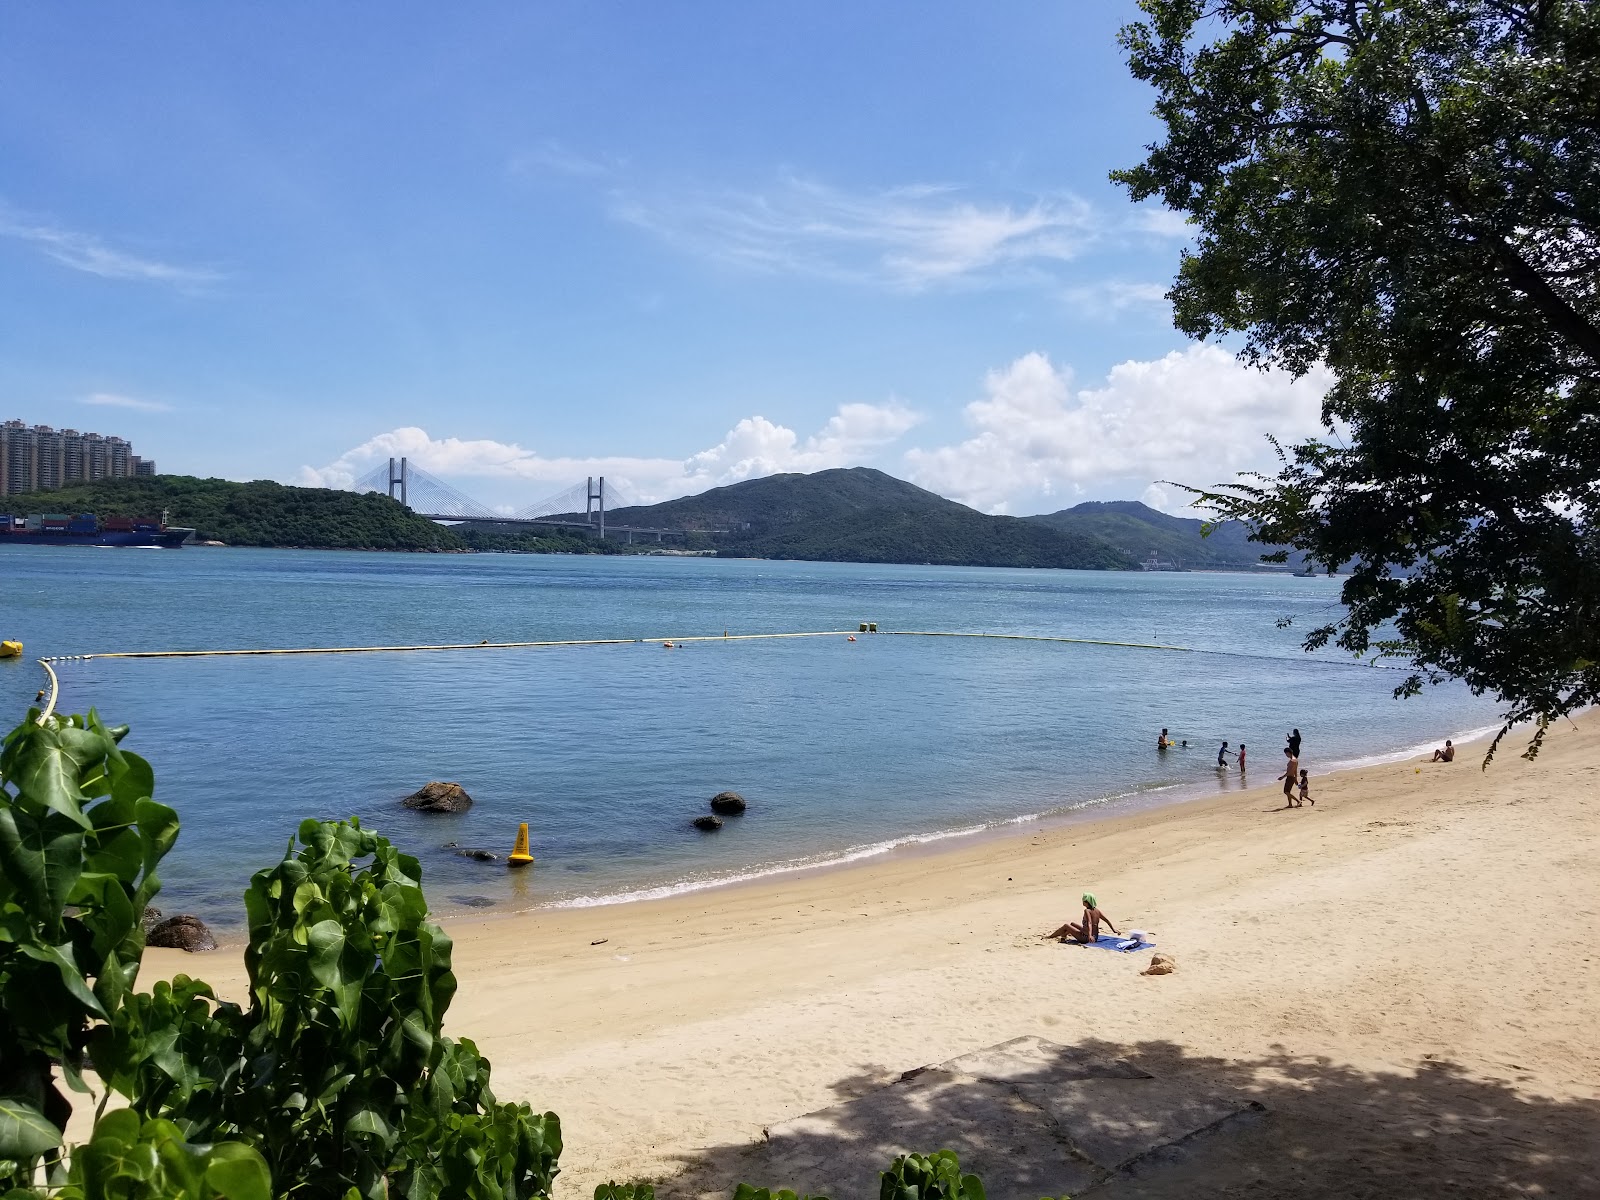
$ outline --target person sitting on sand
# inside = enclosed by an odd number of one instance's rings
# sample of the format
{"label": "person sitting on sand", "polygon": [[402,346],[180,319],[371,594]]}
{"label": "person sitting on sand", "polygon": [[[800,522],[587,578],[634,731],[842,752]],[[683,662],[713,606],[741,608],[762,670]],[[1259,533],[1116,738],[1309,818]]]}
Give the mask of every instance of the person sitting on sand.
{"label": "person sitting on sand", "polygon": [[1436,749],[1431,760],[1434,762],[1449,762],[1453,761],[1455,751],[1451,740],[1447,739],[1442,749]]}
{"label": "person sitting on sand", "polygon": [[1044,937],[1064,941],[1073,941],[1086,944],[1097,941],[1100,935],[1099,928],[1102,922],[1115,934],[1121,935],[1107,914],[1098,908],[1095,896],[1086,892],[1081,897],[1084,908],[1082,923],[1067,922]]}
{"label": "person sitting on sand", "polygon": [[1308,802],[1314,806],[1315,802],[1309,795],[1309,789],[1308,772],[1304,769],[1300,769],[1298,779],[1298,800],[1303,803]]}
{"label": "person sitting on sand", "polygon": [[1299,772],[1298,759],[1289,747],[1285,747],[1284,751],[1287,761],[1285,773],[1277,778],[1283,781],[1283,792],[1286,801],[1285,808],[1298,805],[1294,798],[1294,791],[1298,780]]}

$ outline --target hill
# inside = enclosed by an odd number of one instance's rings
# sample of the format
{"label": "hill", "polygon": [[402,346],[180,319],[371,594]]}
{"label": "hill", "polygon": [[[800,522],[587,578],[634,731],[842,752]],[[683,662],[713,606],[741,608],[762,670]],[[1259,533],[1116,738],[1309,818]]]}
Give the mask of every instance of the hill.
{"label": "hill", "polygon": [[[1025,519],[1057,530],[1100,538],[1142,562],[1154,551],[1161,561],[1187,568],[1237,569],[1262,567],[1261,556],[1273,548],[1247,540],[1248,529],[1242,522],[1224,522],[1215,527],[1209,536],[1202,537],[1202,520],[1170,516],[1137,501],[1085,502],[1070,508]],[[1298,556],[1291,556],[1291,564],[1299,564]]]}
{"label": "hill", "polygon": [[713,489],[699,495],[654,505],[618,509],[606,514],[610,523],[717,531],[709,539],[722,556],[886,563],[1099,569],[1126,569],[1134,565],[1128,555],[1096,536],[1013,517],[989,516],[876,470],[858,467],[827,470],[809,474],[780,474]]}
{"label": "hill", "polygon": [[44,512],[134,516],[167,513],[169,524],[194,527],[199,538],[240,546],[443,551],[464,549],[463,542],[448,530],[414,514],[383,494],[287,486],[270,481],[240,482],[173,475],[96,481],[56,490],[0,498],[0,511],[22,514]]}

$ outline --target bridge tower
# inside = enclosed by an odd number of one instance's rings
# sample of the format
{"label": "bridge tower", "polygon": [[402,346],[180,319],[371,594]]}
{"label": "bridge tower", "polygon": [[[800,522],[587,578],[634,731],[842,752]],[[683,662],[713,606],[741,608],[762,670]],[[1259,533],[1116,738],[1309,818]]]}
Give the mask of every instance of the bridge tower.
{"label": "bridge tower", "polygon": [[598,489],[594,477],[587,477],[586,519],[590,517],[595,511],[596,502],[598,502],[598,518],[599,536],[603,541],[605,537],[605,481],[603,476],[598,478]]}
{"label": "bridge tower", "polygon": [[[397,475],[396,470],[396,459],[392,457],[388,461],[388,494],[391,499],[398,499],[402,505],[408,506],[407,492],[409,471],[407,457],[401,457],[398,461],[400,467]],[[396,494],[397,486],[399,490],[398,498]]]}

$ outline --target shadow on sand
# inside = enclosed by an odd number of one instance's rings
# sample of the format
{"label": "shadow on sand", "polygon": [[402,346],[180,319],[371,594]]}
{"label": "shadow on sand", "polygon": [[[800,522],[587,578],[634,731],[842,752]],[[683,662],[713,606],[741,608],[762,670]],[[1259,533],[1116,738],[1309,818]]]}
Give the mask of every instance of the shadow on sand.
{"label": "shadow on sand", "polygon": [[1515,1083],[1478,1076],[1452,1062],[1426,1058],[1415,1071],[1369,1071],[1276,1051],[1249,1060],[1199,1057],[1161,1040],[1124,1045],[1090,1039],[1071,1046],[1023,1038],[907,1074],[886,1088],[866,1074],[833,1085],[839,1104],[771,1127],[761,1143],[712,1147],[683,1157],[683,1173],[659,1186],[662,1197],[725,1197],[739,1181],[824,1194],[840,1200],[877,1196],[879,1171],[899,1152],[952,1148],[985,1183],[991,1200],[1093,1195],[1097,1200],[1298,1197],[1393,1198],[1546,1196],[1568,1198],[1600,1197],[1600,1100],[1544,1098],[1518,1090]]}

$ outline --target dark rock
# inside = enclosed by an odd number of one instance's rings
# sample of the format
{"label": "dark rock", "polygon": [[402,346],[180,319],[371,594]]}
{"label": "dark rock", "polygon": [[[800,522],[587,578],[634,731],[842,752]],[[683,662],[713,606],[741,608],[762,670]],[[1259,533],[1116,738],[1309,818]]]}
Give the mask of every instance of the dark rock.
{"label": "dark rock", "polygon": [[719,817],[707,815],[696,818],[692,823],[695,828],[704,832],[712,832],[722,828],[723,822]]}
{"label": "dark rock", "polygon": [[499,855],[494,852],[479,848],[459,848],[454,851],[457,856],[487,862],[498,861]]}
{"label": "dark rock", "polygon": [[147,935],[146,944],[151,947],[180,949],[189,952],[213,950],[217,948],[217,941],[205,924],[197,917],[187,914],[178,914],[155,925]]}
{"label": "dark rock", "polygon": [[724,791],[711,798],[710,805],[713,812],[722,816],[739,815],[744,813],[746,809],[746,801],[738,792]]}
{"label": "dark rock", "polygon": [[142,925],[144,933],[148,936],[151,931],[164,920],[162,910],[154,907],[145,907],[142,916]]}
{"label": "dark rock", "polygon": [[402,801],[404,806],[415,811],[434,813],[458,813],[466,811],[472,804],[472,799],[457,782],[432,781]]}
{"label": "dark rock", "polygon": [[495,901],[487,897],[472,895],[458,895],[447,897],[450,901],[464,906],[480,908],[493,906]]}

